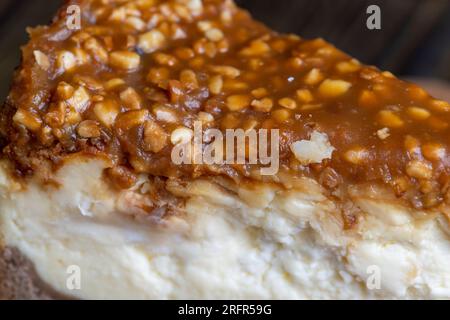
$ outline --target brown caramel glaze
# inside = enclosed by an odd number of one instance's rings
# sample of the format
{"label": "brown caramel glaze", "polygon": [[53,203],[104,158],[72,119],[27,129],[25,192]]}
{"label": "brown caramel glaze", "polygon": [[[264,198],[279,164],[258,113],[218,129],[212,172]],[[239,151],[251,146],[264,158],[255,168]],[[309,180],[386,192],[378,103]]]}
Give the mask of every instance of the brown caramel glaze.
{"label": "brown caramel glaze", "polygon": [[[80,0],[68,2],[49,27],[39,27],[30,31],[31,40],[23,49],[23,61],[15,76],[11,92],[1,113],[0,130],[3,142],[3,155],[14,162],[18,173],[25,175],[33,174],[43,163],[58,164],[66,156],[80,151],[90,154],[107,154],[118,169],[110,171],[120,187],[127,187],[133,179],[132,173],[145,173],[153,176],[189,178],[207,175],[224,175],[236,180],[244,178],[276,181],[277,177],[260,177],[255,173],[258,166],[242,165],[208,166],[204,165],[174,165],[170,159],[172,131],[181,126],[191,128],[195,120],[204,119],[204,128],[255,128],[280,129],[280,171],[295,175],[314,177],[330,190],[340,184],[372,183],[386,185],[416,208],[433,208],[445,202],[449,177],[449,137],[450,107],[447,102],[436,100],[416,85],[401,81],[389,73],[361,64],[321,39],[305,40],[293,35],[283,35],[270,30],[228,1],[217,0],[195,1],[110,1]],[[335,150],[332,157],[319,164],[301,165],[289,148],[293,142],[308,138],[313,130],[326,133]],[[67,30],[66,6],[80,4],[82,15],[82,29],[78,31]],[[120,172],[125,172],[127,176],[119,178]]]}

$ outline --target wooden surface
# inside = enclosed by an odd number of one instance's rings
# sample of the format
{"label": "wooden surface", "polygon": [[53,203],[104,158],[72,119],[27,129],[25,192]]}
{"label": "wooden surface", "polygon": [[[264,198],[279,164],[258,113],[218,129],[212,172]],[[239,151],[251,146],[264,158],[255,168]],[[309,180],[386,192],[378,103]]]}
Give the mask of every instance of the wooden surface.
{"label": "wooden surface", "polygon": [[[295,33],[307,38],[322,37],[364,62],[375,65],[400,75],[425,76],[450,80],[450,0],[235,0],[242,6],[250,10],[253,15],[278,31]],[[0,0],[0,69],[0,100],[2,101],[7,93],[12,73],[20,60],[19,46],[27,42],[26,27],[41,24],[47,24],[63,0]],[[366,27],[366,7],[371,4],[378,4],[382,9],[382,30],[369,31]]]}

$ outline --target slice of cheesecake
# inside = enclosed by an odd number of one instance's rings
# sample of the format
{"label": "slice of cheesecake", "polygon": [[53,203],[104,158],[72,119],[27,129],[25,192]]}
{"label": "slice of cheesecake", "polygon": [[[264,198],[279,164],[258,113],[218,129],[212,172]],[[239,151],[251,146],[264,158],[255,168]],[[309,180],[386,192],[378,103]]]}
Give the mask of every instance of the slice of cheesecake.
{"label": "slice of cheesecake", "polygon": [[[401,81],[391,74],[362,64],[320,39],[309,40],[273,32],[227,0],[187,0],[169,1],[147,0],[69,0],[50,26],[30,30],[31,41],[23,49],[23,61],[15,76],[12,89],[0,115],[1,146],[0,181],[0,296],[7,298],[49,298],[67,297],[87,299],[114,298],[163,299],[307,299],[450,298],[450,276],[449,139],[450,107],[447,102],[435,99],[418,86]],[[244,133],[243,145],[222,145],[229,133]],[[80,29],[72,25],[80,12]],[[214,161],[205,161],[209,151]]]}

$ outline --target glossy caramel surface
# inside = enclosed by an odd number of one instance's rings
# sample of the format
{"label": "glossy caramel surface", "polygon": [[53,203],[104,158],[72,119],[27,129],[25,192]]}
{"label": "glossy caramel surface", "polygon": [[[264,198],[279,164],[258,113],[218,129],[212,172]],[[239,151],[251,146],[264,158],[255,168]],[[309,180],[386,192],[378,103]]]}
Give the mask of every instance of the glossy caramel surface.
{"label": "glossy caramel surface", "polygon": [[[81,0],[69,2],[80,6],[82,15],[80,31],[67,28],[68,15],[65,6],[51,26],[31,30],[31,40],[23,49],[23,62],[15,77],[14,85],[2,112],[0,127],[3,140],[3,154],[14,161],[18,172],[25,175],[33,173],[45,163],[58,164],[66,155],[78,152],[107,154],[115,164],[109,173],[117,185],[124,188],[133,183],[135,174],[140,173],[166,177],[196,177],[204,175],[224,175],[236,179],[262,179],[255,174],[254,165],[175,165],[170,158],[172,147],[171,136],[177,128],[192,129],[194,121],[201,120],[205,129],[280,129],[280,166],[282,171],[295,175],[314,177],[330,190],[341,184],[374,183],[386,185],[416,208],[436,207],[445,201],[449,176],[449,137],[450,107],[447,102],[434,99],[418,86],[401,81],[389,73],[362,64],[320,39],[306,40],[296,36],[279,34],[270,30],[228,1],[214,0],[159,1],[155,0],[115,1]],[[293,142],[308,139],[314,130],[326,134],[334,150],[331,158],[318,163],[303,164],[296,159],[290,148]]]}

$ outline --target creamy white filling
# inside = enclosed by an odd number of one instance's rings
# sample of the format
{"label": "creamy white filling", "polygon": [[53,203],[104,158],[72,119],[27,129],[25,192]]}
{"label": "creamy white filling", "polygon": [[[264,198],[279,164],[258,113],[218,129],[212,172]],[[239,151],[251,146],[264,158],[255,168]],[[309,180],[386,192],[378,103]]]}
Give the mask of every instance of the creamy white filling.
{"label": "creamy white filling", "polygon": [[[403,207],[366,198],[355,199],[357,203],[366,213],[356,231],[342,232],[342,222],[332,202],[324,197],[319,186],[306,179],[298,182],[298,189],[282,190],[272,186],[225,186],[209,180],[197,180],[185,187],[174,184],[168,186],[172,192],[186,199],[186,214],[172,217],[164,224],[138,222],[129,217],[133,207],[129,199],[140,198],[137,190],[119,192],[111,190],[101,178],[102,171],[106,164],[99,160],[85,160],[78,158],[61,169],[54,178],[62,185],[58,188],[50,186],[45,188],[31,180],[23,190],[8,175],[4,168],[0,170],[0,230],[6,244],[17,248],[33,262],[40,277],[55,289],[62,293],[82,298],[199,299],[203,298],[236,299],[286,299],[429,298],[450,298],[450,240],[446,222],[436,219],[413,221],[410,212]],[[68,268],[74,265],[81,269],[81,290],[68,290]],[[366,281],[372,274],[374,265],[381,271],[380,289],[368,289]]]}

